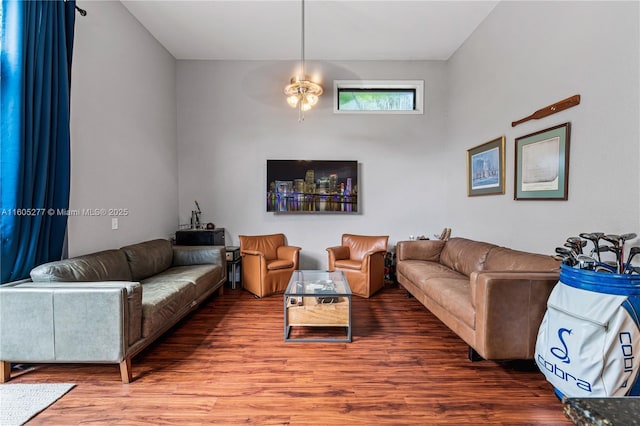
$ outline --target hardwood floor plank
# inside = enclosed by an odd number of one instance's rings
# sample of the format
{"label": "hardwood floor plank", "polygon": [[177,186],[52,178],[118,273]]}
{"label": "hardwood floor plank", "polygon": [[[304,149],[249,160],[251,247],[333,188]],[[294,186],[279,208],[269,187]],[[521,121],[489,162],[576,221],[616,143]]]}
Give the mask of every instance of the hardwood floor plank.
{"label": "hardwood floor plank", "polygon": [[274,424],[319,425],[341,424],[446,425],[482,424],[493,425],[571,425],[562,413],[562,407],[543,375],[526,363],[468,362],[466,344],[414,299],[409,299],[398,287],[388,287],[370,299],[353,298],[353,343],[316,343],[284,342],[282,296],[257,299],[243,290],[228,290],[221,296],[211,299],[150,347],[132,360],[133,383],[121,384],[117,365],[38,365],[11,380],[16,383],[71,382],[78,384],[74,389],[32,420],[29,425],[117,424],[122,425]]}

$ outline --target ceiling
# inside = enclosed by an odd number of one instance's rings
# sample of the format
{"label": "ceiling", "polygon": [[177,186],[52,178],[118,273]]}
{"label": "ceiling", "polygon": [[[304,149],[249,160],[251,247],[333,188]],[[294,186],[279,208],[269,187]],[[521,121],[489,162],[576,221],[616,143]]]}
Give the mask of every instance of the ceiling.
{"label": "ceiling", "polygon": [[[446,60],[452,55],[495,7],[499,1],[360,0],[356,1],[338,0],[306,0],[305,5],[305,57],[311,60]],[[203,1],[175,0],[155,0],[137,1],[121,0],[124,5],[138,20],[176,59],[225,60],[299,60],[301,53],[301,2],[297,0],[208,0]]]}

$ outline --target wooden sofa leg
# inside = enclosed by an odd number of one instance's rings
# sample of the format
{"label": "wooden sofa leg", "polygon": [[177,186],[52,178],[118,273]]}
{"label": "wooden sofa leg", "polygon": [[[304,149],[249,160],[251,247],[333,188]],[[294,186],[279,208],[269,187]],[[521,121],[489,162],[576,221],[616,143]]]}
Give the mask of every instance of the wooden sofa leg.
{"label": "wooden sofa leg", "polygon": [[11,362],[7,361],[0,361],[1,374],[0,379],[0,383],[4,383],[10,380],[11,374]]}
{"label": "wooden sofa leg", "polygon": [[125,358],[120,364],[119,363],[122,382],[126,384],[130,383],[132,381],[131,360],[130,358]]}
{"label": "wooden sofa leg", "polygon": [[475,362],[483,360],[483,359],[470,345],[469,348],[468,357],[471,362]]}

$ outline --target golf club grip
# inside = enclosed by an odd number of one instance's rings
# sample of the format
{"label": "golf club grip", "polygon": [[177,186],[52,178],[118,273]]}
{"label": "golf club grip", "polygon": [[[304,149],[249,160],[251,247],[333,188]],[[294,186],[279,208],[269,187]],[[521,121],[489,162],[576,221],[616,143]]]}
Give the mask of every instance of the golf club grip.
{"label": "golf club grip", "polygon": [[533,119],[539,119],[545,117],[572,107],[578,105],[580,102],[580,95],[575,95],[568,98],[543,108],[538,110],[529,116],[516,121],[512,122],[512,128],[520,124]]}

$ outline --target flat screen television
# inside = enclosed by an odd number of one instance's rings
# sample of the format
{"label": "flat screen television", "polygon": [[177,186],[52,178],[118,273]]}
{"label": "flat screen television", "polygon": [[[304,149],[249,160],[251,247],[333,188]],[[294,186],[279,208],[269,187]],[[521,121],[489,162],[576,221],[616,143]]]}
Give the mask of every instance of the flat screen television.
{"label": "flat screen television", "polygon": [[358,213],[358,161],[306,160],[267,160],[266,211],[280,213]]}

